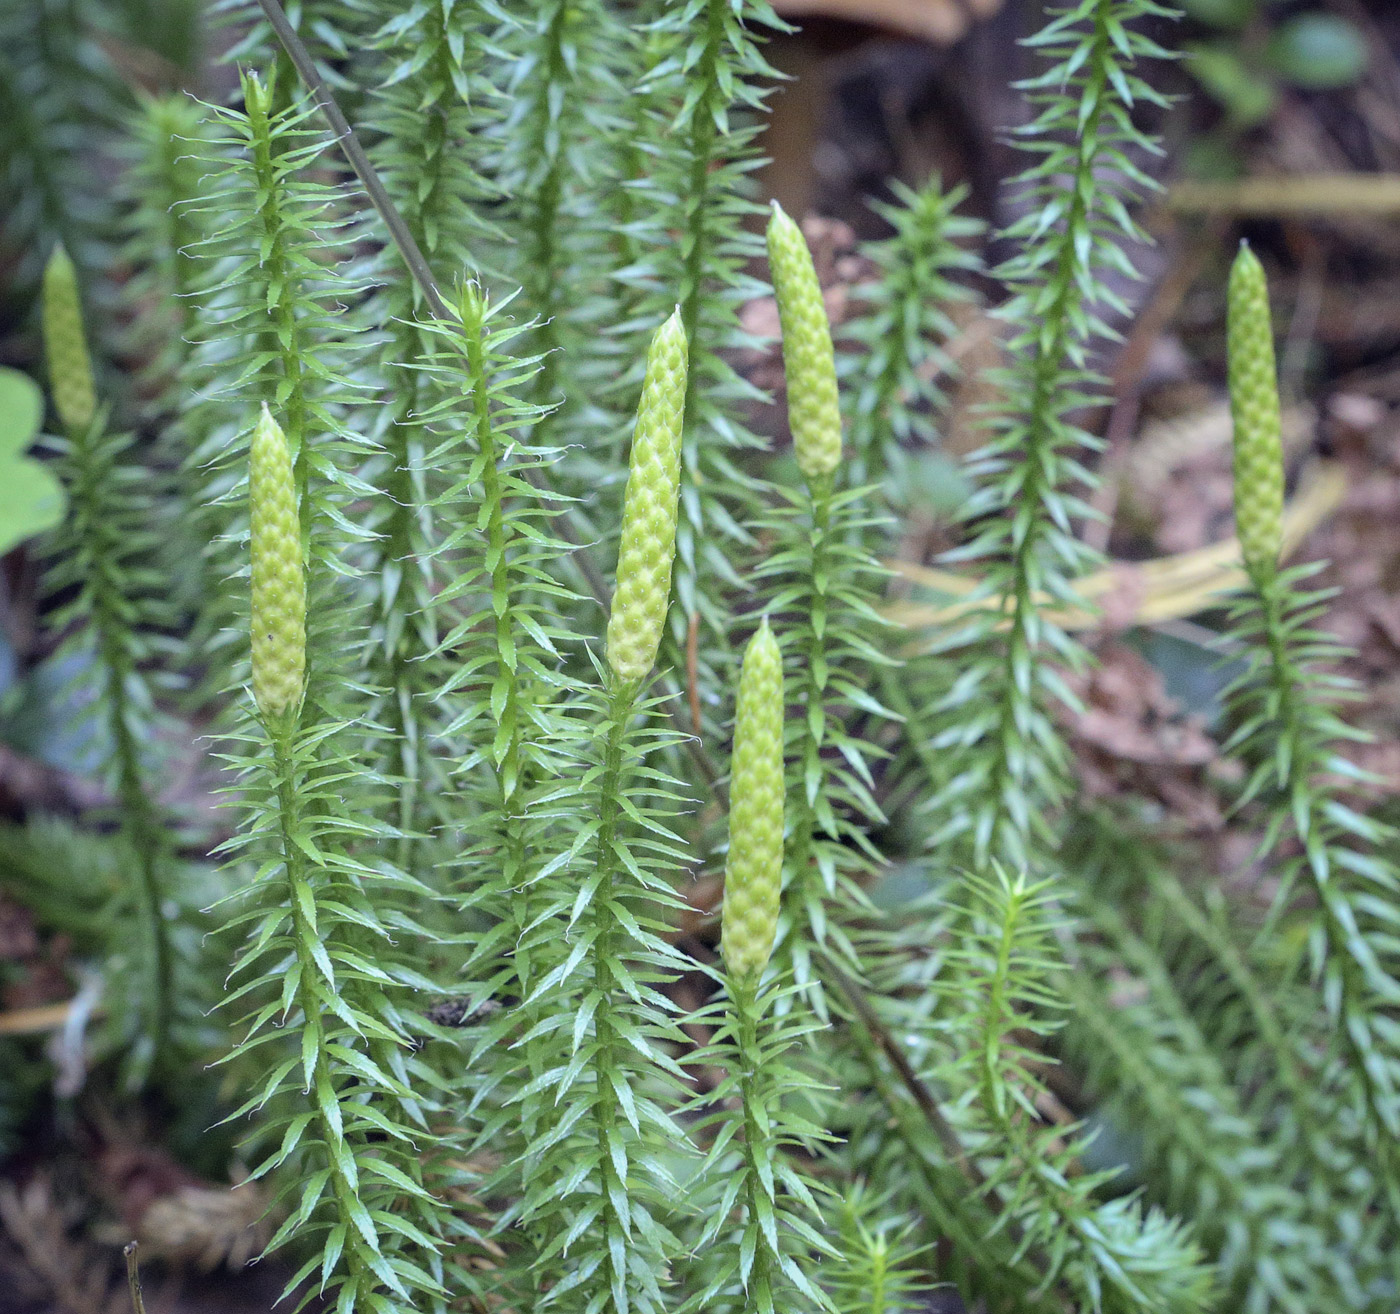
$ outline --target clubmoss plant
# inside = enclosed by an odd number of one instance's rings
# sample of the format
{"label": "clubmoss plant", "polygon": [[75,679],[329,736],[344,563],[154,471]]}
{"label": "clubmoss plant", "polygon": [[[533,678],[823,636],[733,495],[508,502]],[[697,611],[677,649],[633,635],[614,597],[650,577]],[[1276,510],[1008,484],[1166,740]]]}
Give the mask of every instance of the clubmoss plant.
{"label": "clubmoss plant", "polygon": [[560,798],[578,789],[576,746],[589,738],[572,677],[559,669],[560,655],[579,640],[562,619],[578,602],[550,573],[570,550],[551,530],[558,506],[536,486],[560,455],[533,442],[539,410],[525,401],[535,363],[510,354],[519,330],[475,282],[460,290],[457,322],[427,321],[422,326],[436,348],[428,359],[444,399],[422,417],[430,440],[424,474],[444,487],[431,507],[440,524],[459,524],[435,545],[433,567],[452,575],[433,598],[432,624],[442,638],[428,665],[436,687],[436,737],[451,775],[452,886],[466,930],[467,950],[457,987],[474,1022],[460,1024],[470,1070],[483,1074],[458,1104],[467,1143],[501,1160],[496,1173],[464,1174],[456,1189],[504,1195],[520,1203],[497,1222],[498,1239],[483,1243],[482,1259],[504,1244],[507,1262],[494,1284],[532,1301],[550,1267],[538,1255],[560,1239],[558,1183],[577,1146],[561,1136],[559,1103],[544,1078],[566,1063],[574,1016],[567,998],[539,991],[561,959],[558,917],[576,895],[575,868],[558,860]]}
{"label": "clubmoss plant", "polygon": [[[160,100],[142,107],[128,186],[137,342],[164,337],[137,395],[142,441],[113,438],[81,352],[72,270],[53,266],[49,350],[72,515],[51,573],[64,661],[93,679],[98,754],[122,813],[101,837],[143,934],[124,937],[134,1008],[108,1007],[141,1077],[176,1091],[193,1002],[219,996],[223,1090],[241,1089],[245,1152],[278,1197],[275,1244],[340,1314],[528,1310],[574,1314],[907,1310],[939,1282],[986,1314],[1304,1314],[1392,1310],[1400,1286],[1392,834],[1345,796],[1330,642],[1312,631],[1321,597],[1276,559],[1282,482],[1263,274],[1243,256],[1229,296],[1241,535],[1252,592],[1227,623],[1246,660],[1226,710],[1246,775],[1232,824],[1259,827],[1258,871],[1279,889],[1268,913],[1161,820],[1161,800],[1124,791],[1111,807],[1081,798],[1059,713],[1086,649],[1056,621],[1092,555],[1075,534],[1098,440],[1078,426],[1101,388],[1094,362],[1112,338],[1163,102],[1152,79],[1167,14],[1150,0],[1073,0],[1047,14],[1020,140],[1036,157],[1010,200],[1002,373],[988,444],[963,471],[969,493],[953,563],[970,575],[968,608],[915,656],[881,608],[900,482],[939,434],[946,345],[973,227],[935,182],[899,195],[855,324],[835,345],[801,226],[775,211],[768,227],[797,474],[747,427],[768,399],[737,370],[741,302],[761,296],[755,138],[772,78],[760,43],[782,25],[761,0],[500,5],[494,0],[221,1],[244,72],[218,107]],[[72,124],[122,99],[108,83],[61,104],[92,45],[90,0],[47,0],[0,16],[0,59],[34,58],[5,97],[40,151],[0,124],[0,168],[23,191],[6,228],[24,277],[70,232],[84,303],[101,308],[105,219]],[[198,838],[168,815],[159,746],[190,735],[175,675],[190,677],[241,821],[221,871],[184,880]],[[74,865],[38,823],[0,837],[0,866],[51,915]],[[209,546],[203,579],[160,565],[168,515]],[[80,888],[86,951],[99,952],[104,866]],[[182,912],[219,882],[222,940]]]}
{"label": "clubmoss plant", "polygon": [[889,713],[851,678],[856,661],[885,666],[875,638],[881,626],[873,607],[873,582],[878,571],[861,546],[869,526],[861,512],[868,490],[836,487],[841,470],[841,422],[830,328],[810,252],[799,228],[775,205],[767,233],[781,322],[789,414],[798,464],[805,478],[805,495],[788,495],[788,505],[772,517],[776,546],[755,572],[772,592],[769,609],[793,608],[794,686],[801,714],[788,729],[794,769],[790,782],[791,834],[787,849],[789,893],[783,956],[817,1014],[827,1013],[822,974],[814,970],[810,953],[831,944],[850,968],[860,969],[845,929],[846,914],[857,915],[866,903],[859,879],[873,855],[863,841],[867,825],[882,819],[872,793],[874,751],[858,732],[859,721],[892,719]]}
{"label": "clubmoss plant", "polygon": [[[397,778],[400,866],[427,866],[441,857],[429,838],[444,822],[441,800],[449,796],[451,765],[437,735],[444,722],[431,703],[441,672],[430,659],[439,642],[434,594],[446,582],[435,558],[448,530],[437,522],[435,502],[451,485],[428,459],[435,442],[425,420],[454,390],[439,371],[420,367],[437,348],[421,324],[426,305],[424,290],[406,272],[400,254],[391,244],[375,251],[364,319],[384,329],[376,344],[378,385],[389,404],[367,408],[354,418],[382,449],[362,472],[380,494],[371,500],[363,570],[371,588],[362,679],[379,694],[367,717],[384,770]],[[406,7],[381,3],[358,6],[354,19],[367,27],[363,59],[370,69],[362,122],[376,169],[424,259],[455,280],[478,266],[480,245],[495,235],[485,209],[500,198],[496,186],[484,176],[483,145],[497,101],[486,76],[485,35],[497,25],[478,5],[446,3]]]}
{"label": "clubmoss plant", "polygon": [[189,354],[188,334],[196,311],[191,296],[199,285],[199,263],[194,247],[204,234],[191,212],[191,203],[201,194],[200,166],[196,155],[206,113],[202,104],[182,94],[143,97],[132,119],[129,167],[124,179],[130,209],[124,226],[128,235],[122,254],[137,272],[125,291],[136,315],[132,345],[140,349],[147,362],[142,373],[143,401],[166,424],[173,420],[183,408],[176,380]]}
{"label": "clubmoss plant", "polygon": [[159,739],[161,723],[153,683],[163,630],[173,621],[162,601],[161,579],[155,569],[164,504],[134,456],[132,437],[107,432],[108,409],[97,404],[75,268],[62,247],[55,247],[43,274],[42,321],[54,406],[65,432],[58,444],[59,472],[71,505],[69,521],[56,533],[47,584],[57,594],[73,590],[49,620],[56,634],[66,634],[62,657],[84,672],[99,727],[97,749],[102,772],[119,808],[118,821],[132,882],[130,899],[140,931],[137,948],[123,972],[136,983],[128,1009],[128,1074],[137,1084],[153,1071],[167,1072],[181,1046],[175,1027],[197,1013],[201,1002],[193,997],[181,1008],[175,948],[165,906],[174,872],[174,829],[160,799],[163,775]]}
{"label": "clubmoss plant", "polygon": [[145,422],[158,430],[151,460],[170,481],[179,511],[169,517],[164,565],[179,609],[188,615],[200,611],[216,580],[206,575],[208,511],[203,502],[204,478],[189,464],[188,399],[186,395],[192,343],[198,317],[194,295],[202,284],[203,266],[195,250],[205,231],[193,207],[204,186],[198,156],[208,110],[198,102],[182,94],[143,96],[129,118],[131,137],[123,153],[126,166],[121,189],[125,207],[121,257],[134,273],[122,290],[133,323],[122,348],[144,361],[138,376],[138,409]]}
{"label": "clubmoss plant", "polygon": [[[1074,580],[1089,569],[1093,556],[1070,529],[1087,476],[1083,461],[1098,441],[1072,420],[1098,386],[1088,360],[1092,345],[1113,336],[1104,317],[1123,308],[1104,278],[1105,270],[1125,268],[1124,245],[1143,236],[1122,201],[1157,186],[1142,167],[1161,148],[1132,122],[1132,107],[1162,107],[1166,101],[1138,72],[1140,63],[1165,54],[1142,30],[1143,20],[1168,15],[1154,0],[1080,0],[1058,11],[1029,44],[1049,65],[1022,86],[1036,115],[1015,138],[1038,159],[1015,183],[1025,214],[1003,234],[1021,250],[995,272],[1011,294],[998,313],[1010,328],[1005,350],[1015,364],[997,375],[1005,395],[993,436],[969,469],[977,487],[966,508],[966,519],[981,526],[956,557],[977,564],[981,594],[999,599],[996,608],[974,614],[976,649],[971,663],[945,697],[949,725],[938,741],[952,751],[946,783],[936,805],[943,820],[936,842],[967,841],[978,865],[995,856],[1016,867],[1054,843],[1054,814],[1066,797],[1068,758],[1051,709],[1069,698],[1055,669],[1081,666],[1085,656],[1078,642],[1047,615],[1037,598],[1066,603],[1075,599]],[[1104,176],[1111,167],[1122,181],[1115,185]]]}
{"label": "clubmoss plant", "polygon": [[895,231],[891,237],[866,249],[879,270],[877,277],[859,290],[866,309],[843,326],[842,338],[860,348],[844,358],[850,448],[852,486],[883,480],[887,498],[896,506],[902,506],[901,482],[908,482],[912,452],[936,444],[945,401],[940,385],[957,371],[945,348],[956,332],[952,312],[972,296],[956,279],[957,274],[977,270],[979,261],[971,242],[982,234],[982,225],[957,213],[966,198],[965,188],[946,189],[936,175],[917,191],[895,182],[895,202],[874,207]]}
{"label": "clubmoss plant", "polygon": [[[1213,1306],[1213,1274],[1189,1228],[1155,1211],[1143,1211],[1130,1199],[1095,1200],[1101,1181],[1070,1166],[1074,1150],[1061,1127],[1041,1125],[1033,1112],[1040,1087],[1027,1062],[1036,1060],[1019,1023],[1031,1012],[1037,1029],[1053,1026],[1060,999],[1051,982],[1057,967],[1050,881],[1036,883],[995,870],[989,880],[971,879],[968,893],[977,902],[966,920],[973,933],[954,950],[960,986],[969,990],[980,1035],[970,1054],[980,1095],[978,1113],[990,1138],[980,1148],[993,1149],[997,1165],[986,1180],[989,1192],[1004,1192],[1009,1225],[1015,1228],[1019,1247],[1040,1252],[1048,1273],[1077,1292],[1079,1306],[1122,1310],[1203,1311]],[[1017,1164],[1014,1183],[1005,1166]]]}
{"label": "clubmoss plant", "polygon": [[1268,821],[1266,850],[1291,833],[1302,853],[1284,864],[1285,883],[1274,908],[1280,912],[1300,877],[1310,886],[1318,905],[1310,929],[1313,961],[1373,1141],[1387,1167],[1382,1176],[1393,1210],[1400,1202],[1394,1171],[1400,1134],[1400,1065],[1386,1013],[1400,998],[1400,964],[1378,936],[1378,903],[1400,889],[1400,875],[1379,847],[1391,838],[1388,831],[1341,804],[1327,776],[1355,774],[1339,753],[1340,741],[1359,737],[1338,720],[1332,705],[1348,694],[1349,684],[1325,668],[1346,651],[1313,626],[1322,594],[1299,587],[1315,568],[1278,569],[1283,475],[1277,388],[1268,297],[1263,268],[1248,247],[1241,247],[1230,278],[1229,373],[1235,429],[1236,521],[1253,595],[1237,612],[1234,631],[1257,639],[1246,670],[1228,690],[1237,726],[1231,745],[1252,768],[1241,801],[1258,800]]}
{"label": "clubmoss plant", "polygon": [[810,251],[799,228],[775,201],[766,231],[769,262],[782,328],[783,353],[788,387],[788,415],[798,467],[810,486],[815,487],[834,473],[842,458],[842,428],[830,327]]}
{"label": "clubmoss plant", "polygon": [[260,726],[242,766],[251,823],[231,848],[255,847],[263,864],[235,924],[249,927],[227,1004],[246,1001],[245,1036],[231,1057],[241,1059],[291,1027],[300,1039],[295,1053],[278,1063],[238,1113],[273,1105],[281,1142],[254,1171],[261,1176],[295,1157],[304,1166],[293,1208],[271,1241],[273,1248],[295,1233],[321,1236],[321,1249],[292,1282],[317,1272],[321,1290],[334,1289],[343,1308],[407,1309],[437,1298],[443,1289],[438,1239],[453,1230],[441,1200],[422,1183],[435,1137],[428,1123],[439,1078],[415,1053],[432,1027],[413,1012],[409,997],[432,983],[395,960],[392,944],[428,935],[411,920],[404,902],[421,898],[421,888],[379,859],[371,867],[353,855],[372,827],[339,813],[335,782],[345,779],[350,735],[321,697],[304,704],[307,585],[294,462],[282,426],[263,407],[250,448],[251,606],[249,619],[253,698]]}
{"label": "clubmoss plant", "polygon": [[[645,1130],[636,1107],[641,1085],[653,1070],[679,1076],[679,1070],[654,1047],[673,1033],[670,1022],[639,998],[636,978],[623,955],[654,974],[676,971],[681,965],[664,947],[641,904],[668,895],[653,879],[636,882],[635,848],[648,845],[644,835],[628,836],[628,785],[642,757],[632,725],[640,689],[659,647],[670,591],[680,473],[679,445],[686,393],[686,343],[678,312],[657,329],[651,344],[630,459],[616,587],[607,632],[607,690],[596,776],[597,818],[592,864],[568,917],[582,929],[586,955],[570,954],[589,970],[574,1045],[593,1076],[592,1129],[596,1139],[592,1153],[598,1202],[587,1240],[601,1261],[594,1281],[617,1308],[663,1308],[659,1269],[676,1245],[653,1210],[666,1205],[663,1176],[653,1201],[640,1189],[646,1161],[637,1157],[662,1128],[649,1112]],[[636,1052],[645,1036],[647,1061]]]}
{"label": "clubmoss plant", "polygon": [[[737,1113],[713,1115],[721,1127],[708,1168],[720,1199],[708,1209],[712,1221],[706,1235],[720,1239],[720,1257],[704,1275],[703,1309],[729,1298],[737,1309],[768,1314],[797,1300],[817,1310],[831,1310],[830,1301],[808,1272],[813,1260],[837,1253],[816,1227],[821,1215],[812,1186],[785,1156],[785,1146],[809,1150],[821,1138],[816,1128],[784,1106],[797,1094],[812,1091],[812,1083],[785,1064],[782,1057],[799,1033],[770,1015],[777,987],[763,978],[776,936],[783,852],[784,774],[782,725],[784,718],[782,658],[766,618],[747,646],[742,664],[735,721],[728,860],[722,914],[722,946],[727,1004],[713,1054],[727,1063],[730,1075],[713,1094],[716,1103],[737,1097]],[[736,1203],[743,1211],[737,1227],[727,1234],[727,1220]]]}
{"label": "clubmoss plant", "polygon": [[53,244],[61,242],[93,293],[94,276],[107,265],[114,220],[110,194],[92,164],[91,152],[96,144],[109,142],[131,102],[129,93],[99,35],[102,29],[102,7],[89,0],[42,0],[34,5],[8,6],[0,18],[0,174],[10,198],[1,225],[8,245],[20,256],[14,275],[18,289],[36,288]]}

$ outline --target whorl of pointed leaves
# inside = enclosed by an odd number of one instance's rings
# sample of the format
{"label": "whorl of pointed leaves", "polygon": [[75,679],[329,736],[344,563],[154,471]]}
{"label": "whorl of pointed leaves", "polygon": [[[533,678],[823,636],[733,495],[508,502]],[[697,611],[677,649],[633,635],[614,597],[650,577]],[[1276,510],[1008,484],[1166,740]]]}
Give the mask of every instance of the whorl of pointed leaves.
{"label": "whorl of pointed leaves", "polygon": [[1264,269],[1248,245],[1243,243],[1231,269],[1228,287],[1228,371],[1230,404],[1234,427],[1234,494],[1237,532],[1245,564],[1253,575],[1267,574],[1276,567],[1281,544],[1284,481],[1280,407],[1269,297]]}
{"label": "whorl of pointed leaves", "polygon": [[202,235],[190,206],[200,195],[202,167],[195,155],[207,112],[206,107],[182,92],[159,96],[143,96],[131,121],[131,138],[126,153],[129,165],[121,190],[130,210],[124,226],[128,235],[122,254],[135,271],[124,291],[137,316],[134,335],[145,356],[142,380],[154,395],[148,401],[168,420],[184,403],[172,377],[189,353],[188,327],[196,309],[190,295],[195,289],[200,265],[193,247]]}
{"label": "whorl of pointed leaves", "polygon": [[746,649],[742,665],[736,713],[730,798],[729,845],[722,915],[722,949],[726,966],[735,980],[757,979],[771,955],[777,927],[783,853],[784,788],[783,737],[784,712],[782,656],[766,617]]}
{"label": "whorl of pointed leaves", "polygon": [[767,245],[772,279],[782,327],[782,345],[786,377],[788,414],[798,466],[809,482],[831,475],[841,460],[842,434],[834,355],[829,321],[811,254],[800,228],[774,201],[767,229]]}
{"label": "whorl of pointed leaves", "polygon": [[174,1057],[187,1058],[196,1018],[207,1001],[204,983],[181,974],[180,931],[171,918],[173,827],[160,804],[164,744],[173,742],[158,708],[156,691],[168,674],[162,667],[162,637],[178,625],[159,558],[170,515],[165,479],[141,464],[132,435],[108,433],[99,421],[82,324],[76,273],[62,248],[56,248],[43,279],[43,326],[54,383],[54,402],[68,433],[53,441],[59,455],[55,467],[70,502],[51,543],[52,560],[44,581],[58,602],[45,618],[55,635],[63,636],[53,661],[76,674],[65,701],[72,710],[81,709],[78,731],[96,750],[94,763],[117,804],[116,824],[122,839],[121,898],[103,913],[114,927],[112,1025],[125,1078],[138,1085],[154,1072],[169,1073]]}
{"label": "whorl of pointed leaves", "polygon": [[688,361],[686,337],[678,308],[653,336],[648,355],[646,378],[637,414],[625,498],[617,580],[607,631],[606,653],[609,666],[621,681],[641,680],[651,669],[660,643],[668,604],[675,546],[680,477],[680,444],[685,405]]}
{"label": "whorl of pointed leaves", "polygon": [[110,176],[103,153],[131,100],[131,80],[121,75],[107,46],[112,13],[100,0],[37,0],[33,3],[0,5],[0,196],[0,236],[7,254],[7,283],[27,296],[38,285],[48,250],[61,243],[87,281],[107,264],[114,212]]}
{"label": "whorl of pointed leaves", "polygon": [[[1005,1224],[1016,1228],[1025,1247],[1039,1250],[1047,1274],[1075,1291],[1081,1308],[1099,1308],[1106,1295],[1115,1309],[1157,1311],[1161,1314],[1206,1314],[1213,1306],[1213,1275],[1188,1227],[1130,1199],[1099,1201],[1097,1193],[1118,1171],[1073,1174],[1069,1166],[1075,1151],[1062,1126],[1043,1126],[1035,1114],[1040,1084],[1031,1067],[1037,1051],[1017,1036],[1046,1036],[1057,1029],[1062,1002],[1055,979],[1058,968],[1052,882],[1009,876],[997,865],[988,877],[969,876],[967,929],[951,952],[950,988],[965,991],[977,1038],[969,1055],[979,1093],[977,1116],[984,1118],[997,1163],[989,1178],[989,1191],[1004,1199]],[[1014,1163],[1016,1177],[1011,1199],[1000,1195]]]}
{"label": "whorl of pointed leaves", "polygon": [[616,6],[603,0],[544,0],[528,6],[482,5],[486,12],[504,21],[490,43],[493,65],[503,70],[501,81],[508,108],[499,125],[496,177],[505,198],[502,208],[510,239],[499,251],[499,261],[519,289],[531,324],[526,341],[540,359],[530,400],[553,409],[542,421],[545,433],[562,427],[571,437],[606,385],[596,371],[596,354],[607,349],[612,305],[600,276],[608,267],[608,224],[596,190],[608,186],[618,107],[627,100],[619,68],[630,38]]}
{"label": "whorl of pointed leaves", "polygon": [[1341,802],[1336,782],[1358,772],[1338,751],[1340,743],[1366,737],[1343,723],[1333,710],[1338,701],[1353,696],[1349,681],[1334,669],[1349,652],[1314,624],[1326,593],[1300,587],[1319,565],[1277,570],[1283,483],[1277,396],[1266,285],[1258,260],[1245,248],[1237,259],[1230,283],[1230,385],[1236,423],[1235,446],[1237,528],[1253,589],[1232,613],[1231,636],[1242,642],[1246,667],[1225,692],[1237,729],[1227,746],[1252,767],[1240,801],[1262,803],[1268,851],[1290,833],[1302,852],[1284,859],[1284,890],[1300,876],[1310,885],[1318,906],[1311,912],[1313,961],[1348,1064],[1353,1096],[1380,1169],[1376,1189],[1384,1193],[1393,1217],[1400,1217],[1400,1049],[1389,1013],[1400,1001],[1400,961],[1383,907],[1400,895],[1400,873],[1385,852],[1394,841],[1394,831]]}
{"label": "whorl of pointed leaves", "polygon": [[45,268],[43,279],[42,324],[53,402],[63,424],[70,432],[86,429],[93,421],[96,411],[96,400],[91,363],[84,330],[81,304],[75,268],[62,244],[55,246]]}
{"label": "whorl of pointed leaves", "polygon": [[861,349],[838,358],[848,407],[853,484],[886,476],[885,493],[899,507],[908,497],[906,482],[897,478],[920,448],[937,444],[945,399],[941,385],[958,371],[945,346],[957,335],[952,311],[973,298],[955,275],[980,269],[980,260],[972,242],[982,234],[983,224],[956,213],[968,195],[965,186],[947,190],[935,174],[918,191],[894,181],[895,204],[875,203],[875,210],[894,230],[892,237],[866,245],[865,252],[877,267],[877,277],[857,290],[865,309],[842,326],[842,338]]}
{"label": "whorl of pointed leaves", "polygon": [[1086,510],[1077,491],[1092,482],[1083,459],[1098,443],[1072,420],[1096,393],[1100,383],[1088,366],[1091,345],[1113,335],[1105,317],[1128,309],[1104,275],[1132,272],[1122,246],[1144,238],[1124,203],[1158,186],[1143,168],[1161,147],[1133,123],[1134,107],[1162,107],[1167,101],[1134,71],[1139,61],[1167,54],[1133,24],[1168,12],[1152,0],[1082,0],[1059,10],[1028,44],[1049,61],[1049,69],[1021,85],[1037,114],[1016,138],[1038,161],[1015,182],[1024,215],[1003,234],[1021,249],[996,272],[1013,295],[1000,313],[1011,327],[1006,350],[1013,364],[995,375],[1006,396],[991,439],[969,471],[979,485],[965,507],[966,521],[979,527],[959,556],[976,564],[981,591],[1002,604],[977,613],[963,639],[974,637],[982,649],[945,699],[950,780],[934,803],[942,822],[935,844],[958,836],[970,840],[978,863],[995,856],[1020,865],[1038,846],[1054,846],[1054,810],[1066,795],[1069,759],[1052,707],[1067,697],[1057,669],[1084,661],[1082,646],[1053,620],[1042,599],[1064,606],[1076,598],[1075,581],[1095,559],[1071,526]]}
{"label": "whorl of pointed leaves", "polygon": [[249,480],[250,524],[252,682],[255,701],[262,716],[272,722],[299,704],[306,673],[306,588],[297,503],[291,457],[283,430],[264,405],[251,439]]}
{"label": "whorl of pointed leaves", "polygon": [[[1096,1091],[1113,1122],[1142,1128],[1149,1201],[1187,1219],[1217,1260],[1221,1304],[1243,1309],[1346,1308],[1348,1285],[1380,1278],[1387,1231],[1362,1222],[1376,1207],[1375,1157],[1363,1145],[1342,1065],[1313,1066],[1328,1047],[1330,1026],[1307,979],[1279,979],[1270,946],[1251,943],[1252,929],[1222,904],[1208,914],[1169,869],[1154,837],[1103,812],[1087,817],[1071,840],[1066,862],[1081,885],[1080,905],[1095,934],[1078,939],[1078,970],[1061,978],[1073,1015],[1065,1030],[1065,1049]],[[1139,985],[1132,999],[1124,999],[1117,984],[1126,970]],[[1280,1181],[1307,1181],[1308,1191],[1279,1191]]]}

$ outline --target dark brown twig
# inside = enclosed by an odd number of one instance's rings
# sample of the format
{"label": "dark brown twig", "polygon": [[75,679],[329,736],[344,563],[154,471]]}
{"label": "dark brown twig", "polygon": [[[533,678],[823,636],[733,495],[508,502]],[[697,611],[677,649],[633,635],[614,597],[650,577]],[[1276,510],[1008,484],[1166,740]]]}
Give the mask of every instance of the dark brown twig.
{"label": "dark brown twig", "polygon": [[123,1249],[133,1310],[133,1314],[146,1314],[140,1281],[139,1269],[136,1254],[139,1244],[133,1240],[125,1245]]}
{"label": "dark brown twig", "polygon": [[429,265],[407,224],[395,206],[357,137],[319,73],[311,56],[277,0],[259,0],[261,8],[300,76],[329,122],[340,146],[399,250],[410,272],[422,291],[435,318],[450,321],[452,317]]}
{"label": "dark brown twig", "polygon": [[986,1186],[985,1178],[967,1155],[954,1129],[943,1114],[936,1097],[915,1071],[900,1045],[880,1020],[864,991],[829,955],[818,950],[823,973],[833,980],[853,1010],[859,1022],[886,1057],[938,1139],[946,1155],[969,1182],[982,1191]]}

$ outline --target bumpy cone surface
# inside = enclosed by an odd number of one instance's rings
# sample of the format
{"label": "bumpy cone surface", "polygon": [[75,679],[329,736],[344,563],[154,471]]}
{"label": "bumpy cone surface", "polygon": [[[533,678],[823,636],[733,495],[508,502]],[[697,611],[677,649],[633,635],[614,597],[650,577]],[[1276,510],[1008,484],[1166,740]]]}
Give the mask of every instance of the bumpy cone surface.
{"label": "bumpy cone surface", "polygon": [[809,481],[831,474],[841,459],[842,435],[834,355],[829,323],[810,251],[798,226],[775,202],[766,233],[772,279],[781,321],[789,419],[798,466]]}
{"label": "bumpy cone surface", "polygon": [[749,644],[742,663],[735,730],[729,832],[730,843],[722,914],[722,951],[729,972],[738,978],[751,979],[761,972],[771,956],[778,920],[783,853],[784,805],[783,723],[784,719],[783,671],[779,648],[766,619]]}
{"label": "bumpy cone surface", "polygon": [[1258,259],[1248,247],[1243,245],[1231,271],[1228,292],[1228,380],[1234,428],[1234,494],[1237,530],[1245,562],[1252,573],[1275,568],[1280,550],[1284,486],[1280,410],[1271,319],[1265,273]]}
{"label": "bumpy cone surface", "polygon": [[69,430],[86,430],[92,422],[97,407],[91,365],[86,343],[75,267],[63,247],[59,245],[54,248],[44,272],[42,294],[42,327],[54,405],[62,422]]}
{"label": "bumpy cone surface", "polygon": [[305,579],[291,454],[284,434],[265,406],[252,437],[250,463],[252,685],[256,703],[264,718],[280,717],[301,700],[305,667]]}
{"label": "bumpy cone surface", "polygon": [[630,680],[643,678],[653,665],[662,634],[669,595],[675,544],[680,473],[680,452],[688,363],[686,338],[678,310],[656,331],[649,348],[645,381],[637,415],[629,467],[616,586],[606,640],[606,660],[619,679]]}

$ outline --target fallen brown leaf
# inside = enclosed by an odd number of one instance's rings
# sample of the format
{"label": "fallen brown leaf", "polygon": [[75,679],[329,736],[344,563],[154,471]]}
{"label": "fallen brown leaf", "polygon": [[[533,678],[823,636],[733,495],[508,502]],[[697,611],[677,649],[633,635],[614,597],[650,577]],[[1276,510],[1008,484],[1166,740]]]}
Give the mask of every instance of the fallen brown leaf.
{"label": "fallen brown leaf", "polygon": [[820,17],[842,19],[861,23],[897,34],[926,40],[938,45],[948,45],[960,40],[974,21],[991,16],[1001,8],[1002,0],[775,0],[774,8],[780,16],[787,18]]}

